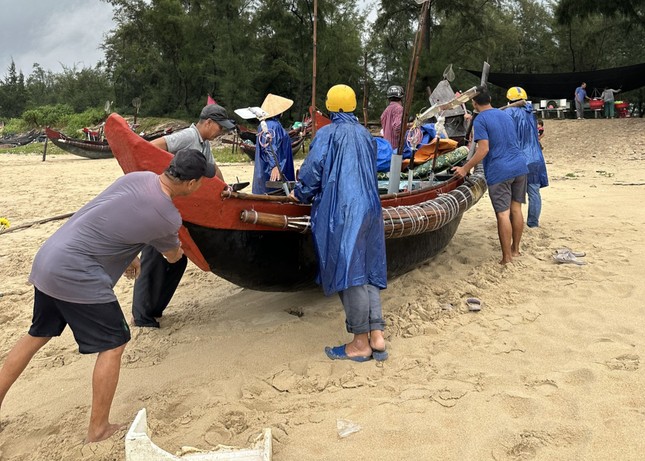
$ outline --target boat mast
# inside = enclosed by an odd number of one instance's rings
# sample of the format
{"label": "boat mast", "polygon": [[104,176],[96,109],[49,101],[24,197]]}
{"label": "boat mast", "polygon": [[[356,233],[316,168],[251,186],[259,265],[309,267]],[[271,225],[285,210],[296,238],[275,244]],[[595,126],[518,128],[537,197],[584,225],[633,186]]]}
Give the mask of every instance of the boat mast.
{"label": "boat mast", "polygon": [[313,7],[313,44],[312,87],[312,97],[311,101],[312,111],[311,115],[312,119],[312,139],[316,132],[316,85],[317,63],[317,15],[318,1],[314,0]]}

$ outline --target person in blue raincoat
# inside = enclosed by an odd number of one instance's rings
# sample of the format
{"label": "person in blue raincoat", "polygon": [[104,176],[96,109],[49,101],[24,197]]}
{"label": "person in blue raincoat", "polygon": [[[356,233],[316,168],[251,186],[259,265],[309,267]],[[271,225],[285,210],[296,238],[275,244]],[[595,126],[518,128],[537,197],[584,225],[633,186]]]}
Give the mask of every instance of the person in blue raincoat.
{"label": "person in blue raincoat", "polygon": [[280,123],[280,115],[292,106],[292,100],[268,93],[261,107],[265,114],[264,123],[259,124],[256,146],[254,174],[252,188],[253,194],[264,194],[273,190],[266,187],[266,181],[279,181],[283,179],[287,181],[294,181],[295,178],[291,140],[287,132]]}
{"label": "person in blue raincoat", "polygon": [[507,98],[511,104],[523,100],[524,106],[510,107],[506,110],[514,121],[517,131],[520,148],[526,159],[528,169],[527,182],[528,207],[527,226],[531,228],[538,227],[542,204],[540,189],[549,185],[546,166],[539,140],[538,130],[531,103],[526,101],[527,95],[524,89],[520,87],[511,87],[507,92]]}
{"label": "person in blue raincoat", "polygon": [[327,296],[338,292],[345,311],[347,331],[354,336],[350,343],[334,347],[326,347],[325,352],[330,359],[347,359],[361,362],[372,359],[385,360],[387,355],[383,333],[384,325],[379,290],[386,288],[386,262],[383,218],[376,177],[376,146],[373,138],[352,113],[356,107],[356,95],[348,85],[335,85],[327,93],[326,107],[330,112],[331,123],[318,131],[310,146],[310,151],[300,170],[299,179],[292,193],[299,202],[312,203],[311,216],[312,233],[319,264],[318,282]]}

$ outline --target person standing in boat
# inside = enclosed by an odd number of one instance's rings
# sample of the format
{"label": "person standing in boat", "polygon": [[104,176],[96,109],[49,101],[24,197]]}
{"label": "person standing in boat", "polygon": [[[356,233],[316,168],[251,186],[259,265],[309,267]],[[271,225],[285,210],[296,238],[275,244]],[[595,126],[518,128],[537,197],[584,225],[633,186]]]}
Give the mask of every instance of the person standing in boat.
{"label": "person standing in boat", "polygon": [[34,299],[32,323],[28,333],[21,338],[7,355],[0,373],[0,407],[9,390],[37,352],[55,336],[60,336],[68,324],[82,354],[98,354],[92,378],[92,406],[86,442],[97,442],[108,438],[122,426],[109,422],[110,408],[117,388],[123,351],[131,336],[129,328],[113,289],[120,277],[136,278],[140,268],[137,256],[144,245],[151,245],[170,262],[178,261],[184,254],[177,234],[183,220],[172,202],[173,197],[187,196],[199,189],[203,177],[213,177],[215,173],[214,165],[207,163],[199,151],[189,149],[178,152],[162,175],[151,172],[133,172],[119,178],[104,191],[84,206],[44,243],[35,256],[29,280],[34,286]]}
{"label": "person standing in boat", "polygon": [[[179,261],[172,263],[168,262],[153,246],[146,246],[143,250],[141,256],[141,274],[137,279],[134,286],[132,308],[133,324],[138,327],[160,327],[158,320],[170,302],[187,266],[187,259],[184,255]],[[229,119],[227,112],[223,107],[216,104],[209,104],[202,109],[199,121],[188,128],[153,140],[152,144],[173,154],[183,149],[195,149],[202,153],[208,164],[214,167],[218,178],[224,180],[222,173],[215,163],[211,150],[210,142],[235,127],[234,122]]]}
{"label": "person standing in boat", "polygon": [[510,107],[505,110],[512,118],[517,131],[520,148],[526,160],[528,171],[527,179],[528,211],[526,224],[530,228],[538,227],[542,204],[540,189],[548,186],[548,178],[546,166],[539,140],[539,133],[532,106],[527,100],[527,95],[524,89],[520,87],[511,87],[507,92],[507,98],[510,103],[524,102],[521,106]]}
{"label": "person standing in boat", "polygon": [[313,236],[319,267],[317,280],[326,295],[338,293],[345,310],[347,331],[354,336],[350,343],[334,347],[326,347],[325,352],[330,359],[346,359],[362,362],[372,359],[385,360],[387,355],[383,333],[384,324],[379,290],[386,288],[386,267],[384,226],[376,176],[376,145],[371,135],[352,113],[356,107],[356,95],[348,85],[335,85],[327,93],[326,106],[330,113],[331,124],[320,129],[311,144],[310,151],[301,168],[298,181],[291,195],[301,202],[312,203],[311,222]]}
{"label": "person standing in boat", "polygon": [[256,143],[254,174],[252,189],[253,194],[264,194],[275,189],[267,189],[266,181],[295,181],[295,176],[291,140],[288,133],[280,123],[280,115],[290,108],[293,104],[292,100],[268,93],[261,107],[266,114],[264,122],[259,125]]}
{"label": "person standing in boat", "polygon": [[402,99],[404,95],[404,88],[398,85],[392,85],[387,90],[387,99],[390,102],[380,117],[383,137],[389,142],[393,150],[398,149],[401,132],[401,128],[403,113]]}
{"label": "person standing in boat", "polygon": [[474,109],[478,114],[473,123],[473,139],[477,144],[475,155],[461,167],[457,166],[452,168],[456,175],[463,178],[476,165],[482,161],[490,198],[496,215],[498,234],[502,252],[501,264],[512,263],[513,257],[520,256],[520,244],[524,224],[521,206],[525,202],[527,185],[526,178],[528,171],[524,157],[520,149],[516,130],[512,118],[503,111],[492,107],[490,95],[485,87],[479,87],[477,96],[472,99]]}

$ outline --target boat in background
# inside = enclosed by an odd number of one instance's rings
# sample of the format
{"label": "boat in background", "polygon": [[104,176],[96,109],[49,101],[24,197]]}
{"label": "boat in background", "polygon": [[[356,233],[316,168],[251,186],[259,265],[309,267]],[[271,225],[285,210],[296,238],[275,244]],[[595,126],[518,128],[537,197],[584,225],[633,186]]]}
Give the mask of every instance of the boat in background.
{"label": "boat in background", "polygon": [[[202,187],[189,197],[178,197],[173,200],[184,221],[179,233],[185,255],[202,270],[210,271],[231,282],[246,288],[262,291],[295,291],[313,287],[318,265],[309,223],[310,205],[295,203],[285,196],[247,194],[235,191],[218,178],[202,178]],[[481,198],[487,189],[481,166],[471,175],[463,179],[453,175],[437,176],[435,180],[415,190],[381,196],[385,229],[388,277],[401,275],[423,264],[443,250],[452,239],[465,212]],[[124,173],[136,171],[150,171],[160,174],[169,166],[172,155],[154,146],[132,132],[124,119],[117,114],[111,114],[106,123],[105,134]]]}
{"label": "boat in background", "polygon": [[[58,147],[67,152],[78,156],[90,159],[99,159],[112,158],[113,154],[110,146],[107,140],[85,140],[73,138],[53,129],[46,127],[45,132],[48,139]],[[147,141],[150,141],[171,133],[174,130],[172,129],[160,130],[140,136],[133,132],[134,136],[138,136]]]}

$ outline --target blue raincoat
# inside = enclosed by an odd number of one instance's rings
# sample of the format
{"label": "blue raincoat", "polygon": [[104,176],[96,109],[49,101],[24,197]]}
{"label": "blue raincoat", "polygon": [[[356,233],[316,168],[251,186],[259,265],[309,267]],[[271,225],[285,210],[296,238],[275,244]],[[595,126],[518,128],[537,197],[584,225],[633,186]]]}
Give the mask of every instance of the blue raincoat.
{"label": "blue raincoat", "polygon": [[374,140],[367,130],[361,125],[352,113],[330,113],[331,123],[318,131],[310,146],[310,151],[300,170],[299,180],[294,189],[295,196],[303,203],[312,203],[311,218],[313,237],[319,263],[319,272],[317,280],[327,295],[355,286],[370,284],[380,288],[386,288],[386,262],[384,228],[381,205],[378,193],[376,174],[376,148]]}
{"label": "blue raincoat", "polygon": [[271,153],[272,148],[278,159],[280,168],[284,175],[287,181],[295,181],[291,140],[287,132],[280,123],[279,116],[266,120],[268,129],[274,136],[270,146],[262,147],[260,140],[262,136],[262,130],[260,126],[258,128],[258,137],[256,143],[255,163],[252,190],[253,194],[263,194],[267,192],[265,183],[270,180],[271,171],[276,165],[274,157]]}
{"label": "blue raincoat", "polygon": [[527,177],[528,184],[539,184],[540,188],[548,186],[548,179],[546,166],[541,147],[539,143],[536,119],[533,114],[532,104],[528,103],[523,107],[511,107],[505,110],[511,117],[516,127],[520,149],[525,156],[527,165],[529,171]]}
{"label": "blue raincoat", "polygon": [[[377,166],[378,172],[390,172],[391,157],[396,153],[396,149],[392,149],[390,143],[384,139],[376,137],[377,145]],[[417,148],[430,143],[436,136],[435,123],[429,123],[421,126],[422,139]],[[407,159],[411,158],[411,148],[406,141],[403,150],[403,159]]]}

